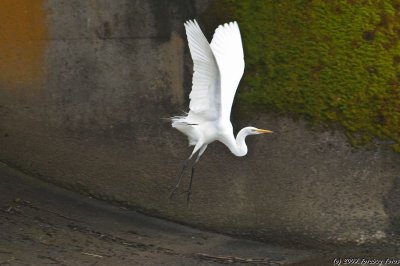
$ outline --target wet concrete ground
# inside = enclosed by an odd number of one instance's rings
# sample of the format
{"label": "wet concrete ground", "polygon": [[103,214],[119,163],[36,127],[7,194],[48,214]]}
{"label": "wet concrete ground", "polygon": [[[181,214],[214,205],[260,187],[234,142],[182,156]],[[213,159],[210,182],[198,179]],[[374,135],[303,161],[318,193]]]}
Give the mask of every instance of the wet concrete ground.
{"label": "wet concrete ground", "polygon": [[146,216],[119,206],[115,206],[44,183],[0,164],[0,265],[192,265],[223,265],[227,264],[244,265],[289,265],[313,256],[314,252],[270,246],[260,242],[238,239],[223,235],[198,230],[156,218]]}
{"label": "wet concrete ground", "polygon": [[334,265],[334,255],[324,255],[316,250],[291,249],[243,239],[238,239],[224,235],[199,230],[167,221],[143,215],[120,206],[116,206],[71,192],[37,180],[10,168],[0,162],[0,265],[151,265],[294,265]]}

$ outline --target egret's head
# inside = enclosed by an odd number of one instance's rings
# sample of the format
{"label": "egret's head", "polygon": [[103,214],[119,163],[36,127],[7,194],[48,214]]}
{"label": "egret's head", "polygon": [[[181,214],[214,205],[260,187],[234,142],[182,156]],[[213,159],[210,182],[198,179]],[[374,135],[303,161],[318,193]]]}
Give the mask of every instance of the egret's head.
{"label": "egret's head", "polygon": [[256,135],[260,134],[273,133],[273,131],[268,130],[264,129],[260,129],[253,127],[247,127],[247,131],[248,135]]}

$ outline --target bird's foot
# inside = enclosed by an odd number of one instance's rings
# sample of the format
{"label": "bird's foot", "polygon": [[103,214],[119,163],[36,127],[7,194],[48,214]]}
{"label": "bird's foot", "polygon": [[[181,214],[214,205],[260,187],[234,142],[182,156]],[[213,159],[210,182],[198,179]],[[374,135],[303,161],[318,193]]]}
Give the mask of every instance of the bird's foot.
{"label": "bird's foot", "polygon": [[177,191],[179,187],[178,185],[176,186],[174,186],[171,190],[169,197],[169,200],[171,200],[174,195]]}
{"label": "bird's foot", "polygon": [[187,205],[189,205],[190,199],[190,198],[192,191],[191,189],[188,189],[183,191],[179,194],[182,194],[187,193]]}

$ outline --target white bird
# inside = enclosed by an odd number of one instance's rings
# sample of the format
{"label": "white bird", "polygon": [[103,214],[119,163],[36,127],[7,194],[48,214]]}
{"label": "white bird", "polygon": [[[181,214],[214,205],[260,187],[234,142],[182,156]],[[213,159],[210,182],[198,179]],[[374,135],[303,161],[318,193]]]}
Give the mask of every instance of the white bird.
{"label": "white bird", "polygon": [[172,118],[172,126],[184,134],[189,138],[189,146],[195,146],[190,156],[186,161],[178,178],[178,181],[170,196],[172,196],[179,187],[185,168],[192,157],[197,153],[197,157],[193,165],[187,197],[188,202],[190,197],[195,164],[197,163],[209,144],[215,141],[219,141],[226,145],[235,156],[242,156],[246,155],[248,150],[245,140],[246,136],[273,132],[269,130],[260,129],[253,127],[246,127],[240,130],[235,140],[233,129],[230,119],[230,114],[235,93],[244,71],[244,57],[240,32],[237,22],[232,22],[221,25],[215,30],[211,44],[208,43],[196,20],[189,21],[184,24],[187,36],[190,51],[194,66],[193,71],[192,90],[189,96],[190,100],[189,106],[190,110],[185,116],[176,116]]}

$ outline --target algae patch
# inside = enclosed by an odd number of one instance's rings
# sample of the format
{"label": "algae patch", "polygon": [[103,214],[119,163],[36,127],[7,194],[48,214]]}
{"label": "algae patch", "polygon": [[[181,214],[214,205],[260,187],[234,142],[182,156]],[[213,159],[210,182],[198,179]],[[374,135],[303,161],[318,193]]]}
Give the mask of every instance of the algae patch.
{"label": "algae patch", "polygon": [[217,24],[237,19],[241,29],[245,52],[246,68],[244,78],[238,91],[238,107],[246,109],[257,109],[272,110],[306,118],[310,121],[324,124],[339,123],[347,132],[353,144],[361,144],[369,142],[374,138],[393,141],[393,148],[400,152],[400,91],[399,87],[400,73],[400,1],[327,1],[296,0],[292,1],[215,0],[201,18],[206,28],[213,28]]}

